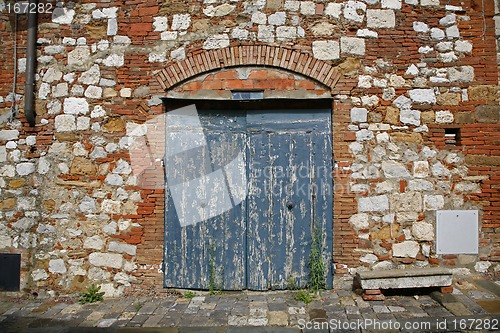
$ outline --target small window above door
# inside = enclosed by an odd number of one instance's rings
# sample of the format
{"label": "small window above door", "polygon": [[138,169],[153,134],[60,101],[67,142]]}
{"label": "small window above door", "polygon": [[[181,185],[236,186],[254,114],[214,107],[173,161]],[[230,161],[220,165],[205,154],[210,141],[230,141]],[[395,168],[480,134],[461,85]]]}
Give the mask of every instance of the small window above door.
{"label": "small window above door", "polygon": [[232,91],[232,100],[259,100],[264,98],[264,91]]}

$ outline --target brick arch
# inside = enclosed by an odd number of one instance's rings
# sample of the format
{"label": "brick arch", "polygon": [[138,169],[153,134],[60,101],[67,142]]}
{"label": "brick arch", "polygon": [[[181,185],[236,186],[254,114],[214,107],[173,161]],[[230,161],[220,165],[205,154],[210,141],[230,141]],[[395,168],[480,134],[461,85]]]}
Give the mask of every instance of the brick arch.
{"label": "brick arch", "polygon": [[273,67],[286,70],[306,76],[332,89],[333,89],[340,78],[341,74],[334,66],[324,61],[316,59],[309,54],[295,50],[282,47],[262,45],[253,45],[251,46],[231,46],[223,49],[211,50],[204,50],[190,54],[187,58],[179,62],[174,62],[165,68],[154,74],[155,77],[163,89],[167,90],[200,74],[216,70],[233,67],[250,66],[262,66]]}

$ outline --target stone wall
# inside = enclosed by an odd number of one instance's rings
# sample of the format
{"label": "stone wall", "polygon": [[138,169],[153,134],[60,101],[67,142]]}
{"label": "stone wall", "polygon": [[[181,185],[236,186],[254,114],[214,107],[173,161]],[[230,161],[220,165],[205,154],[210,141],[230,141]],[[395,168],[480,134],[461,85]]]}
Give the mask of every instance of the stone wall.
{"label": "stone wall", "polygon": [[[161,96],[228,99],[230,89],[263,89],[266,97],[307,98],[333,96],[333,126],[335,170],[334,231],[334,259],[338,274],[363,269],[442,265],[461,271],[498,271],[500,203],[499,108],[497,53],[494,40],[498,37],[498,1],[464,1],[415,0],[311,1],[273,0],[142,1],[76,2],[53,16],[39,15],[36,90],[37,126],[30,128],[23,115],[26,34],[24,17],[19,19],[17,35],[13,33],[15,22],[0,0],[0,41],[5,48],[0,57],[0,192],[0,252],[22,253],[22,290],[53,293],[79,291],[93,281],[102,285],[108,296],[121,294],[127,287],[162,288],[163,218],[163,189],[151,185],[163,183],[160,164],[138,179],[131,167],[129,149],[143,128],[142,123],[163,112]],[[435,212],[439,209],[478,209],[480,213],[480,252],[478,256],[435,255]],[[445,131],[460,130],[459,144],[446,144]],[[17,84],[13,96],[14,36],[17,44]]]}

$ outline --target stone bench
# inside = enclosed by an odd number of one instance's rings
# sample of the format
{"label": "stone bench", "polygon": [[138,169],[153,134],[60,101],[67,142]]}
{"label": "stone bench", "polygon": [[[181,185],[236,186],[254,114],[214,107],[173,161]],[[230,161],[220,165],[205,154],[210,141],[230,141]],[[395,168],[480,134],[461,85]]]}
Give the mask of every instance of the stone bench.
{"label": "stone bench", "polygon": [[354,287],[357,289],[363,289],[363,299],[368,300],[383,300],[385,298],[381,291],[383,289],[398,289],[436,287],[440,287],[442,293],[449,293],[453,290],[452,283],[452,274],[451,270],[443,268],[422,268],[420,269],[390,270],[370,271],[360,272],[355,275],[354,280]]}

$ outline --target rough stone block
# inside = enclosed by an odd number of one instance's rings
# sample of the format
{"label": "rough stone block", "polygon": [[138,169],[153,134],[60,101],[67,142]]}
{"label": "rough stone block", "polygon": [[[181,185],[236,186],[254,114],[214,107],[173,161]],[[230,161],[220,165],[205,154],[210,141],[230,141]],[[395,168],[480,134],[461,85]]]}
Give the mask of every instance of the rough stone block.
{"label": "rough stone block", "polygon": [[474,77],[474,68],[471,66],[459,66],[455,67],[452,67],[448,68],[448,77],[451,82],[469,82],[473,81]]}
{"label": "rough stone block", "polygon": [[389,208],[389,200],[387,196],[385,195],[380,195],[382,196],[363,197],[359,198],[358,201],[358,211],[361,212],[383,212],[388,210]]}
{"label": "rough stone block", "polygon": [[67,270],[64,261],[61,259],[53,259],[49,261],[49,272],[54,273],[65,274]]}
{"label": "rough stone block", "polygon": [[427,103],[432,104],[436,103],[436,99],[434,90],[432,89],[415,89],[408,91],[411,100],[416,103]]}
{"label": "rough stone block", "polygon": [[434,228],[432,224],[431,223],[423,222],[414,222],[412,226],[412,233],[415,238],[416,239],[422,241],[433,241],[434,239]]}
{"label": "rough stone block", "polygon": [[138,248],[134,245],[122,243],[118,243],[118,242],[113,241],[109,243],[108,249],[109,251],[121,253],[126,253],[130,255],[135,255],[136,253],[136,248]]}
{"label": "rough stone block", "polygon": [[365,41],[363,38],[349,37],[341,37],[340,41],[341,51],[342,53],[347,54],[360,55],[364,55],[365,53]]}
{"label": "rough stone block", "polygon": [[351,121],[351,122],[358,123],[362,123],[367,121],[367,118],[368,112],[366,108],[352,108],[350,113]]}
{"label": "rough stone block", "polygon": [[375,29],[382,28],[395,28],[395,14],[393,10],[389,9],[369,9],[366,11],[367,19],[367,27]]}
{"label": "rough stone block", "polygon": [[343,14],[345,19],[357,22],[362,22],[364,18],[364,13],[366,10],[366,4],[362,2],[358,1],[351,1],[351,0],[344,3],[344,5]]}
{"label": "rough stone block", "polygon": [[92,265],[100,267],[106,267],[117,268],[117,269],[121,268],[123,263],[123,259],[122,255],[114,253],[108,253],[94,252],[89,255],[89,263]]}
{"label": "rough stone block", "polygon": [[388,160],[390,161],[383,161],[382,164],[382,170],[387,178],[394,178],[401,179],[407,178],[411,177],[407,169],[402,163],[394,161]]}
{"label": "rough stone block", "polygon": [[[417,255],[420,249],[419,244],[415,241],[403,241],[405,242],[394,244],[393,243],[392,249],[392,253],[394,257],[403,257],[416,258]],[[377,289],[375,288],[366,288],[369,289]]]}
{"label": "rough stone block", "polygon": [[476,110],[475,115],[478,122],[483,123],[499,123],[500,121],[500,105],[481,105],[476,107]]}
{"label": "rough stone block", "polygon": [[0,130],[0,141],[6,141],[17,140],[19,136],[19,131],[17,130]]}
{"label": "rough stone block", "polygon": [[338,41],[314,41],[312,45],[313,54],[316,59],[323,60],[334,60],[339,59],[340,55],[340,46]]}
{"label": "rough stone block", "polygon": [[392,194],[390,202],[391,206],[391,211],[396,212],[418,212],[422,210],[422,197],[420,192],[405,192],[403,193],[396,193]]}

